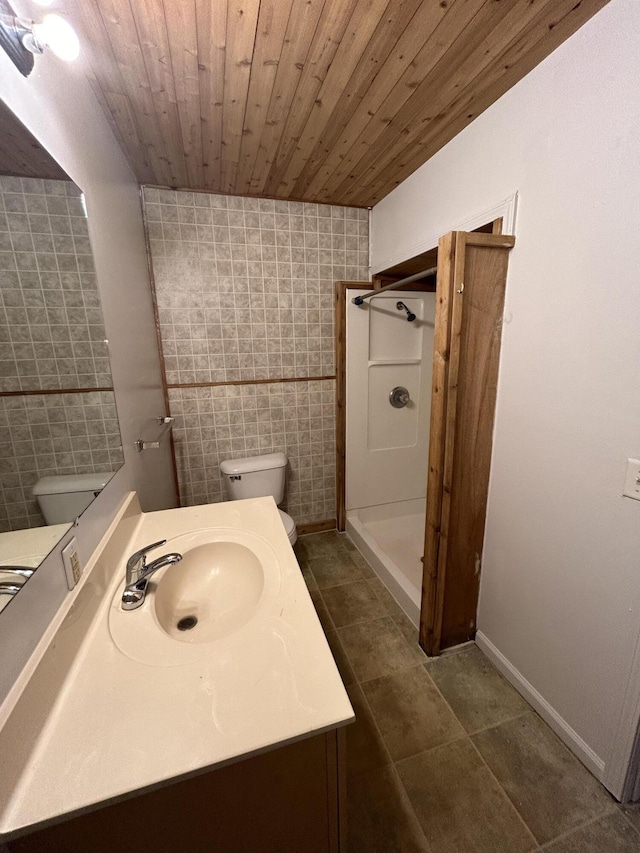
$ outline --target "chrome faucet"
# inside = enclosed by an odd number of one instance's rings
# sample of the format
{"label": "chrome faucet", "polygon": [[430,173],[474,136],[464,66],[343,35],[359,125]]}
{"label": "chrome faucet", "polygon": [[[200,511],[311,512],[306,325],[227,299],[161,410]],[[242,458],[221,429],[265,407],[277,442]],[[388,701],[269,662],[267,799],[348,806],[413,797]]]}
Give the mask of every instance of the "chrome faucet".
{"label": "chrome faucet", "polygon": [[13,580],[6,580],[0,581],[0,595],[5,595],[12,596],[18,593],[28,578],[32,576],[35,570],[34,568],[18,565],[0,565],[0,574],[13,575],[20,579],[19,583]]}
{"label": "chrome faucet", "polygon": [[26,580],[34,574],[35,569],[31,567],[16,565],[0,565],[0,574],[4,573],[19,576]]}
{"label": "chrome faucet", "polygon": [[7,595],[12,596],[19,592],[22,587],[22,584],[16,584],[12,582],[2,581],[0,584],[0,595]]}
{"label": "chrome faucet", "polygon": [[149,551],[167,543],[165,539],[146,546],[129,557],[126,566],[126,583],[122,598],[122,610],[132,610],[142,605],[146,596],[148,581],[151,575],[165,566],[177,563],[182,559],[182,555],[178,553],[170,553],[158,558],[149,564],[146,563],[146,555]]}

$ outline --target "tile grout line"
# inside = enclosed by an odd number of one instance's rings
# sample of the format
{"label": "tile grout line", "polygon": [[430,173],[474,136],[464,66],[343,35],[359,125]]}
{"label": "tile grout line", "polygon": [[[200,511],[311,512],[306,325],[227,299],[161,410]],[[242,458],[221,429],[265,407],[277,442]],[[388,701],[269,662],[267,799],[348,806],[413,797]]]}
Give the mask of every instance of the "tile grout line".
{"label": "tile grout line", "polygon": [[626,822],[634,831],[638,836],[640,840],[640,828],[636,826],[634,822],[631,821],[626,813],[621,806],[627,805],[631,805],[628,803],[616,803],[616,810],[621,813]]}
{"label": "tile grout line", "polygon": [[[637,829],[617,803],[612,803],[610,807],[599,814],[542,844],[538,842],[531,829],[502,784],[485,759],[474,742],[473,737],[534,712],[532,707],[499,722],[471,732],[466,731],[460,719],[428,671],[426,664],[432,659],[428,659],[397,670],[387,675],[394,675],[420,666],[424,670],[435,690],[464,731],[461,736],[405,757],[396,761],[392,758],[368,699],[363,686],[384,676],[377,676],[371,679],[361,680],[356,677],[355,685],[359,691],[378,735],[386,756],[391,762],[389,766],[395,775],[428,846],[429,842],[398,771],[398,765],[439,748],[466,739],[497,785],[503,798],[517,814],[519,820],[536,845],[531,850],[546,850],[562,839],[569,838],[579,831],[613,814],[620,813],[626,825],[630,827],[634,833],[639,834]],[[323,591],[319,586],[317,591],[327,612],[340,647],[350,665],[351,661],[340,637],[339,631],[324,598]],[[362,620],[341,626],[341,629],[364,624],[383,618],[390,618],[399,634],[400,632],[394,617],[387,609],[385,616]],[[378,601],[385,606],[384,602],[369,582],[372,578],[366,577],[354,561],[361,574],[362,578],[373,591]],[[349,581],[324,589],[331,589],[362,581]],[[340,543],[344,552],[349,553],[349,549]],[[402,635],[406,645],[410,645],[407,639]],[[311,567],[309,568],[315,580]],[[323,559],[319,557],[312,559]]]}
{"label": "tile grout line", "polygon": [[390,762],[388,766],[394,774],[406,799],[407,803],[424,838],[427,846],[427,850],[431,850],[431,846],[415,809],[397,769],[396,765],[390,753],[383,735],[378,724],[376,717],[367,698],[365,691],[361,688],[361,682],[356,682],[363,700],[366,706],[385,753]]}
{"label": "tile grout line", "polygon": [[[517,813],[520,820],[534,840],[536,844],[535,849],[542,849],[533,832],[509,796],[504,787],[482,755],[473,740],[473,736],[497,727],[506,723],[511,722],[530,713],[535,713],[534,709],[530,707],[527,710],[508,719],[503,720],[498,723],[473,732],[466,732],[464,733],[482,762],[498,785],[503,795]],[[462,724],[454,710],[439,689],[437,683],[432,679],[437,690],[458,721]],[[544,844],[550,844],[564,836],[559,836]],[[569,834],[577,829],[583,827],[578,827],[565,834]],[[590,820],[587,824],[594,821]],[[599,817],[603,817],[602,813]]]}
{"label": "tile grout line", "polygon": [[535,847],[531,849],[540,849],[540,845],[532,830],[528,825],[523,817],[509,796],[507,792],[496,775],[486,761],[480,752],[470,736],[469,737],[469,741],[472,747],[480,759],[482,763],[487,769],[498,786],[503,797],[510,805],[517,815],[520,821],[527,831],[535,843]]}
{"label": "tile grout line", "polygon": [[558,842],[569,838],[579,831],[591,825],[596,823],[604,818],[614,814],[619,810],[613,804],[611,808],[577,826],[570,829],[539,846],[541,850],[546,850]]}
{"label": "tile grout line", "polygon": [[[428,851],[430,847],[428,839],[400,776],[397,769],[378,724],[365,692],[362,687],[363,682],[358,679],[352,663],[343,645],[339,634],[325,601],[320,588],[317,588],[324,606],[334,627],[336,635],[336,639],[352,670],[356,680],[355,683],[363,702],[367,709],[372,723],[376,731],[385,754],[389,761],[388,766],[395,777],[406,800],[406,803],[424,839]],[[422,662],[406,669],[413,668],[418,666],[423,667]],[[389,616],[394,625],[399,632],[392,617]],[[348,779],[347,784],[350,784]]]}
{"label": "tile grout line", "polygon": [[527,708],[527,709],[507,718],[473,731],[467,732],[467,733],[471,738],[489,731],[502,725],[517,720],[517,719],[533,712],[533,708]]}
{"label": "tile grout line", "polygon": [[[516,814],[535,844],[530,850],[539,849],[539,845],[533,833],[517,810],[493,772],[472,742],[470,736],[464,729],[461,722],[433,680],[425,670],[426,674],[445,704],[462,728],[461,736],[450,740],[401,759],[394,761],[390,754],[385,741],[365,692],[362,688],[362,684],[370,683],[375,678],[364,682],[358,681],[356,682],[380,738],[386,754],[391,760],[391,766],[407,798],[410,808],[420,827],[429,846],[428,839],[397,769],[397,765],[421,755],[425,754],[441,747],[460,741],[467,740],[478,755],[482,763],[487,769],[496,782],[503,797]],[[395,672],[404,672],[413,667],[408,667]],[[423,663],[415,666],[420,666],[424,669]],[[338,634],[338,642],[340,638]]]}
{"label": "tile grout line", "polygon": [[[448,742],[438,746],[445,746],[463,739],[467,739],[485,767],[486,767],[490,774],[494,779],[503,797],[516,814],[519,820],[525,828],[527,832],[531,837],[535,845],[532,849],[539,849],[540,846],[532,831],[526,823],[524,819],[508,796],[505,790],[471,739],[471,737],[466,731],[456,713],[442,693],[432,677],[430,676],[423,662],[420,665],[433,685],[436,691],[443,701],[453,716],[459,723],[463,731],[463,735],[459,738],[455,738]],[[372,710],[367,699],[365,691],[360,687],[361,692],[367,705],[375,726],[381,738],[386,750],[390,757],[387,747]],[[410,804],[414,814],[417,820],[417,815],[408,795],[408,794],[396,767],[397,762],[392,762],[395,773],[400,782]],[[413,755],[401,760],[402,761],[416,757]],[[416,755],[423,754],[432,750],[426,750]],[[404,671],[412,667],[408,667],[402,670],[397,671]],[[358,681],[359,686],[363,683],[368,683]],[[418,824],[423,827],[418,819]],[[430,749],[436,749],[439,747],[433,747]],[[340,642],[340,637],[338,633],[338,639]]]}
{"label": "tile grout line", "polygon": [[[590,818],[584,822],[549,840],[542,845],[538,845],[540,849],[544,849],[560,839],[567,837],[589,825],[596,822],[609,814],[614,813],[617,809],[614,803],[610,808],[604,810],[599,815]],[[516,720],[529,714],[533,714],[540,719],[547,727],[547,725],[534,708],[529,707],[526,711],[492,726],[485,727],[469,736],[474,748],[483,760],[486,765],[489,766],[473,740],[474,736],[498,727],[509,722]],[[492,774],[511,802],[511,799],[497,777],[489,767]],[[575,758],[572,753],[565,744],[561,743],[564,748],[571,756]],[[602,786],[603,790],[611,797],[610,793]],[[632,827],[635,831],[635,827],[631,824]]]}

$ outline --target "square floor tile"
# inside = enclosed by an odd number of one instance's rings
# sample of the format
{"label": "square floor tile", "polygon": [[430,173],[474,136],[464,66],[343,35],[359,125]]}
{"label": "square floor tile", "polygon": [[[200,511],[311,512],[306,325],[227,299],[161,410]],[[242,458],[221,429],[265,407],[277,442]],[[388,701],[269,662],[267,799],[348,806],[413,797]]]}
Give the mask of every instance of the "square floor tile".
{"label": "square floor tile", "polygon": [[537,847],[535,841],[493,776],[468,739],[464,738],[399,762],[396,767],[433,853],[524,853]]}
{"label": "square floor tile", "polygon": [[371,710],[393,760],[396,761],[465,736],[465,732],[453,713],[436,688],[422,666],[416,666],[363,684],[362,688]]}
{"label": "square floor tile", "polygon": [[603,787],[566,747],[537,714],[529,713],[472,736],[472,740],[540,844],[544,843],[602,814],[612,807],[613,800]]}
{"label": "square floor tile", "polygon": [[308,555],[308,551],[304,543],[303,539],[299,538],[293,547],[294,554],[301,568],[307,565],[309,559]]}
{"label": "square floor tile", "polygon": [[361,571],[365,578],[372,579],[377,577],[373,569],[362,554],[356,549],[349,552],[352,558]]}
{"label": "square floor tile", "polygon": [[640,836],[619,811],[615,812],[571,833],[571,834],[544,847],[545,853],[637,853],[640,849]]}
{"label": "square floor tile", "polygon": [[336,586],[363,580],[363,575],[347,551],[340,551],[309,560],[308,565],[320,589]]}
{"label": "square floor tile", "polygon": [[345,548],[351,552],[358,550],[346,533],[342,532],[337,534],[339,539],[341,543]]}
{"label": "square floor tile", "polygon": [[325,633],[328,631],[336,629],[332,621],[321,594],[319,590],[310,590],[309,594],[313,603],[320,622]]}
{"label": "square floor tile", "polygon": [[386,617],[338,629],[338,635],[359,682],[371,680],[420,663],[418,653],[410,647],[390,617]]}
{"label": "square floor tile", "polygon": [[640,803],[629,803],[627,804],[623,804],[619,806],[620,809],[624,814],[627,819],[635,828],[640,836]]}
{"label": "square floor tile", "polygon": [[307,563],[301,563],[300,566],[301,572],[306,584],[308,589],[310,592],[318,590],[318,586],[316,581]]}
{"label": "square floor tile", "polygon": [[[346,754],[347,776],[353,777],[368,773],[374,769],[391,764],[391,759],[365,700],[361,688],[356,684],[348,686],[347,691],[357,720],[346,728]],[[348,781],[347,790],[352,785],[360,783]]]}
{"label": "square floor tile", "polygon": [[413,649],[414,648],[418,653],[424,663],[431,660],[419,645],[419,634],[418,630],[404,613],[400,614],[393,616],[393,620],[404,637]]}
{"label": "square floor tile", "polygon": [[469,733],[503,722],[529,710],[529,706],[508,682],[502,676],[476,645],[472,645],[460,652],[431,659],[426,665],[427,671],[453,709],[458,718]]}
{"label": "square floor tile", "polygon": [[384,605],[387,615],[394,617],[399,616],[404,616],[404,613],[382,581],[377,577],[369,578],[368,582],[372,589]]}
{"label": "square floor tile", "polygon": [[429,847],[405,792],[392,767],[383,767],[361,776],[348,784],[348,853],[429,853]]}
{"label": "square floor tile", "polygon": [[339,671],[340,675],[345,686],[351,685],[356,682],[355,674],[341,644],[336,631],[334,630],[325,630],[326,638]]}
{"label": "square floor tile", "polygon": [[323,594],[324,601],[335,625],[339,628],[360,622],[383,617],[387,614],[385,607],[365,580],[324,589]]}
{"label": "square floor tile", "polygon": [[314,559],[337,553],[341,553],[346,551],[340,536],[334,531],[324,533],[312,534],[299,537],[294,548],[295,552],[301,557],[306,560]]}

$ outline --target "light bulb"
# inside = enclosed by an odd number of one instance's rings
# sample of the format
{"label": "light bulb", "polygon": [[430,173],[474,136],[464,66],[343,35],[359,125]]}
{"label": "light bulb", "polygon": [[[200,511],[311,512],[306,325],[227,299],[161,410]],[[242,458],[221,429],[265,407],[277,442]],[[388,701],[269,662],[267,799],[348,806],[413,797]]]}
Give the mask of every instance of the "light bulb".
{"label": "light bulb", "polygon": [[33,35],[36,42],[50,48],[57,57],[65,61],[72,61],[78,57],[80,50],[79,40],[73,28],[66,20],[55,14],[47,14],[41,23],[33,25]]}

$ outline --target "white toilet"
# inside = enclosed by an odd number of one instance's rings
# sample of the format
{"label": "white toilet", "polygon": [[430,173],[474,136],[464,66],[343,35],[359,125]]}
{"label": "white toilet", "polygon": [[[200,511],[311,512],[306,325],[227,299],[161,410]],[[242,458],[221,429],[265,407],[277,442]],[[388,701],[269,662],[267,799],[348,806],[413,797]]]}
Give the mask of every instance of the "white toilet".
{"label": "white toilet", "polygon": [[42,514],[47,525],[57,524],[74,521],[89,505],[102,490],[111,478],[114,472],[108,471],[99,473],[47,476],[40,479],[33,486],[32,493],[36,498]]}
{"label": "white toilet", "polygon": [[[220,469],[224,479],[227,495],[230,500],[235,500],[272,495],[278,505],[284,497],[285,475],[287,459],[284,453],[279,452],[265,455],[231,460],[221,461]],[[278,510],[290,542],[295,544],[297,537],[295,522],[289,515],[282,510]]]}

